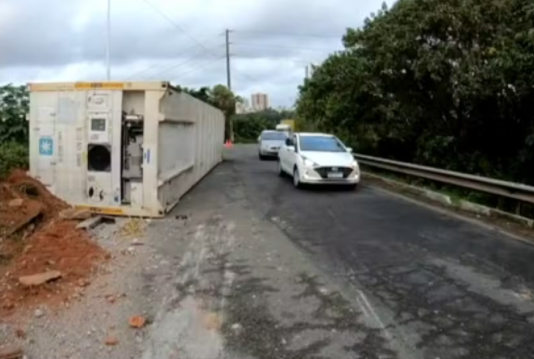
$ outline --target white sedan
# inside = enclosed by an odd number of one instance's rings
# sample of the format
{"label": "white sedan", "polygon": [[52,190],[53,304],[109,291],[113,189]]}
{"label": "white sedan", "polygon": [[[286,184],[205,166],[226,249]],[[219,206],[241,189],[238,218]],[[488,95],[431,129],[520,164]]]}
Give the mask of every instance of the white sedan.
{"label": "white sedan", "polygon": [[294,186],[298,188],[305,184],[333,184],[346,185],[355,188],[360,180],[360,172],[358,164],[352,154],[352,149],[347,147],[336,137],[330,134],[318,133],[293,133],[286,141],[279,151],[279,172],[282,176],[286,174],[292,176],[293,180]]}

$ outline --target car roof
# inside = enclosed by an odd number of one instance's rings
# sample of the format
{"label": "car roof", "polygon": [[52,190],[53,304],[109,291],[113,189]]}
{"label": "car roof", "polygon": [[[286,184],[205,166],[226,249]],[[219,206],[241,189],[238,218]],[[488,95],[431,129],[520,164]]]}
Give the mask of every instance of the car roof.
{"label": "car roof", "polygon": [[317,136],[327,137],[331,137],[335,135],[331,134],[325,133],[316,132],[318,133],[308,132],[302,132],[297,134],[300,136],[314,136],[319,137]]}

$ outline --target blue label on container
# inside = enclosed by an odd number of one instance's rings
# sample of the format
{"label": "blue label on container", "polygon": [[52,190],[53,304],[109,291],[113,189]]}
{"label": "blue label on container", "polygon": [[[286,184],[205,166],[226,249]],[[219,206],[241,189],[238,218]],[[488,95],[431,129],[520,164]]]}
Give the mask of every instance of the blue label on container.
{"label": "blue label on container", "polygon": [[39,140],[39,154],[42,156],[53,156],[54,146],[53,138],[49,136],[42,136]]}

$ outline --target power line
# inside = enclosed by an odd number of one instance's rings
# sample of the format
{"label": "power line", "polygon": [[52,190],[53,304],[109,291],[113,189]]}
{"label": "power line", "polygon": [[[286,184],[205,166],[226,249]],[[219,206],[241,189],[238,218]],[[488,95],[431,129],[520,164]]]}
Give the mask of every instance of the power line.
{"label": "power line", "polygon": [[175,70],[184,66],[192,62],[197,61],[203,59],[198,55],[202,55],[197,53],[197,55],[195,56],[176,63],[150,76],[152,78],[154,78],[165,73]]}
{"label": "power line", "polygon": [[199,70],[206,68],[206,67],[215,63],[216,63],[216,60],[220,60],[224,58],[226,56],[221,56],[215,59],[210,59],[206,62],[202,64],[199,66],[194,67],[180,74],[179,76],[175,77],[173,81],[175,81],[185,76],[186,75]]}
{"label": "power line", "polygon": [[174,21],[163,12],[150,2],[147,0],[141,0],[155,11],[181,32],[188,37],[200,47],[204,49],[207,53],[214,55],[212,56],[217,56],[212,53],[207,47],[194,37],[188,33],[185,29]]}
{"label": "power line", "polygon": [[338,35],[328,34],[322,34],[300,33],[278,32],[257,31],[251,30],[234,30],[235,32],[240,33],[260,34],[267,35],[280,36],[303,37],[329,38],[335,38],[339,39],[344,35],[336,34]]}
{"label": "power line", "polygon": [[198,58],[191,58],[180,62],[174,65],[156,73],[157,74],[154,74],[150,77],[154,78],[162,74],[170,71],[175,70],[184,66],[191,62],[196,60]]}
{"label": "power line", "polygon": [[314,51],[323,52],[328,51],[332,52],[337,50],[332,49],[320,48],[314,48],[298,46],[289,45],[271,44],[257,43],[259,44],[249,43],[234,42],[233,44],[236,45],[254,47],[274,47],[290,49],[298,49]]}
{"label": "power line", "polygon": [[[131,78],[140,76],[142,74],[149,72],[161,64],[159,63],[153,63],[152,65],[148,66],[141,70],[134,73],[127,77],[127,79],[131,79]],[[183,54],[192,50],[198,49],[197,45],[190,47],[180,51],[181,52],[175,56],[178,56],[183,55]],[[162,73],[163,72],[159,72],[158,74]],[[174,68],[175,67],[171,68],[174,69]]]}
{"label": "power line", "polygon": [[[171,24],[188,37],[200,47],[207,53],[216,58],[219,56],[215,54],[208,48],[194,37],[188,33],[185,29],[174,21],[154,5],[147,0],[141,0],[159,14]],[[248,75],[242,74],[247,77],[253,81],[257,81]],[[234,69],[234,71],[239,72],[238,70]]]}

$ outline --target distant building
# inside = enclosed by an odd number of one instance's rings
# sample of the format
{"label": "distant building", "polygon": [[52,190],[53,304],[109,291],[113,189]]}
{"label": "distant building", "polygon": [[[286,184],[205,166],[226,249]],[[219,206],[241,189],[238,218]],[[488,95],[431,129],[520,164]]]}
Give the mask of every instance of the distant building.
{"label": "distant building", "polygon": [[261,93],[251,94],[251,106],[253,111],[263,111],[269,108],[269,102],[268,95],[266,94]]}
{"label": "distant building", "polygon": [[236,114],[244,114],[249,113],[251,112],[249,100],[243,98],[242,101],[243,102],[237,102],[236,105]]}

